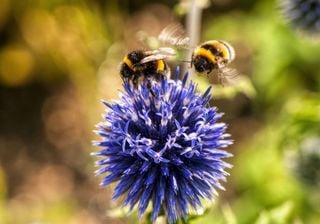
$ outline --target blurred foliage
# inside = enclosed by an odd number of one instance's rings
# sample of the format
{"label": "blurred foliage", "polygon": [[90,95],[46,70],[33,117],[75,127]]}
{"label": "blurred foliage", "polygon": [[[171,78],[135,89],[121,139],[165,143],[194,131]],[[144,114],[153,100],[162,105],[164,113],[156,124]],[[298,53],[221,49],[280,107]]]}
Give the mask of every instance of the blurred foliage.
{"label": "blurred foliage", "polygon": [[[0,0],[0,199],[0,223],[69,223],[73,224],[118,223],[138,223],[135,212],[128,217],[117,208],[118,204],[111,201],[111,189],[101,190],[92,174],[94,169],[88,153],[94,150],[90,145],[90,140],[94,138],[90,130],[99,120],[102,106],[98,103],[101,98],[108,100],[117,97],[117,89],[121,89],[121,80],[118,74],[118,67],[125,53],[138,47],[145,48],[136,38],[136,32],[141,30],[152,36],[157,36],[160,30],[174,20],[183,21],[188,10],[182,5],[187,1],[161,1],[45,0]],[[320,136],[320,72],[319,67],[320,43],[294,31],[283,19],[276,0],[215,0],[203,11],[201,40],[216,39],[226,40],[235,47],[237,58],[231,65],[240,72],[240,81],[233,86],[214,86],[212,93],[214,97],[212,103],[227,114],[224,119],[230,124],[230,131],[236,140],[232,150],[234,167],[230,172],[229,183],[217,202],[204,210],[201,216],[193,215],[186,223],[254,223],[258,224],[291,223],[320,223],[320,204],[319,187],[312,186],[297,174],[297,163],[304,159],[301,148],[306,139]],[[215,81],[215,77],[193,76],[201,91]],[[308,170],[306,166],[298,166],[298,170],[306,176],[318,171]],[[319,152],[320,146],[315,146],[315,151]]]}

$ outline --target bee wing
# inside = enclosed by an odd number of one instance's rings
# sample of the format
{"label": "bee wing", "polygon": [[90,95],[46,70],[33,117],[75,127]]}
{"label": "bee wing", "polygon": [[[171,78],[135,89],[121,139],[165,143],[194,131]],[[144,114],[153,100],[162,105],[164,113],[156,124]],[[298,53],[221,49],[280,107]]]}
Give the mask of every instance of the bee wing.
{"label": "bee wing", "polygon": [[171,48],[160,48],[157,50],[149,51],[145,52],[145,53],[150,56],[147,56],[140,61],[141,64],[146,63],[152,61],[166,59],[171,58],[176,56],[176,52]]}
{"label": "bee wing", "polygon": [[235,69],[227,67],[222,67],[224,68],[219,69],[218,73],[218,77],[219,81],[222,85],[232,85],[236,83],[239,79],[239,72]]}
{"label": "bee wing", "polygon": [[158,36],[159,41],[161,41],[164,46],[166,45],[173,46],[184,47],[188,47],[190,43],[190,38],[185,35],[185,32],[181,24],[177,23],[175,23],[170,25],[169,25],[162,30]]}

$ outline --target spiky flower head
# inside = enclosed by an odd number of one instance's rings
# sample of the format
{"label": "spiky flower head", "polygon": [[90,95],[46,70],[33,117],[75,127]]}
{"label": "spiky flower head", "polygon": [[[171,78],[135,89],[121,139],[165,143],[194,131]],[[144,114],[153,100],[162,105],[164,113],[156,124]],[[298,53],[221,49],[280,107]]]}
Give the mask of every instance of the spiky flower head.
{"label": "spiky flower head", "polygon": [[113,199],[123,196],[123,206],[129,206],[130,211],[137,205],[140,218],[144,214],[149,203],[152,202],[152,211],[151,218],[154,223],[160,213],[164,213],[167,217],[169,223],[173,223],[182,217],[186,219],[191,209],[198,209],[201,205],[201,199],[208,199],[213,200],[213,196],[217,194],[216,189],[224,189],[220,182],[225,180],[228,174],[224,169],[232,166],[221,160],[232,155],[222,149],[231,144],[230,135],[226,133],[226,125],[217,121],[223,114],[217,112],[217,108],[209,106],[210,94],[210,88],[202,95],[198,94],[194,83],[187,84],[187,74],[182,81],[165,79],[158,83],[152,83],[152,95],[147,83],[142,84],[136,89],[129,83],[124,83],[124,92],[120,94],[120,100],[113,103],[103,102],[109,108],[104,116],[104,121],[98,124],[97,134],[102,137],[101,141],[94,142],[94,145],[102,147],[101,151],[92,154],[103,158],[95,163],[102,167],[96,171],[97,175],[105,175],[101,183],[102,187],[117,181],[117,185],[114,190]]}
{"label": "spiky flower head", "polygon": [[315,189],[319,189],[320,185],[320,137],[309,137],[303,140],[298,149],[296,153],[291,155],[288,159],[290,159],[289,164],[293,172],[300,181],[306,185]]}
{"label": "spiky flower head", "polygon": [[306,32],[311,34],[320,35],[320,0],[280,0],[282,10],[285,17],[289,22],[299,29]]}

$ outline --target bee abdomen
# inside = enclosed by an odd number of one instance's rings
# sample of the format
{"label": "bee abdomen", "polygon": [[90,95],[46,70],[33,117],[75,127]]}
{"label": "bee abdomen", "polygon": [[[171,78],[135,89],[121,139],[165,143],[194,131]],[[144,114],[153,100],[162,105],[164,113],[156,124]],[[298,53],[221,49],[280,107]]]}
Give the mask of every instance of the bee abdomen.
{"label": "bee abdomen", "polygon": [[205,49],[211,52],[214,56],[222,58],[229,62],[233,61],[235,57],[235,52],[232,46],[228,43],[224,41],[215,40],[211,40],[202,44],[200,47]]}
{"label": "bee abdomen", "polygon": [[228,43],[224,41],[219,41],[220,43],[224,45],[224,46],[227,50],[229,58],[228,56],[228,58],[229,62],[233,61],[235,58],[235,51],[233,47]]}

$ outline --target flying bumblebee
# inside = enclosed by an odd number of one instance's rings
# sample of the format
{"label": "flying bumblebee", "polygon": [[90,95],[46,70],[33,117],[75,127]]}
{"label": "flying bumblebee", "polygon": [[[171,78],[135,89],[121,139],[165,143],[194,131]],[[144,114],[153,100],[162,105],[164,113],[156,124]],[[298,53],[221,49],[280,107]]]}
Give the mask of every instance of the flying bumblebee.
{"label": "flying bumblebee", "polygon": [[207,75],[214,71],[217,71],[219,83],[222,84],[229,82],[235,77],[237,76],[237,70],[225,67],[235,59],[235,52],[233,47],[228,43],[224,41],[216,40],[211,40],[203,43],[194,49],[191,58],[191,67],[194,66],[195,70],[199,73],[206,73]]}
{"label": "flying bumblebee", "polygon": [[[184,30],[180,24],[172,24],[167,27],[159,34],[158,38],[162,45],[169,45],[176,50],[172,50],[177,56],[182,49],[187,49],[192,50],[191,59],[183,60],[179,60],[182,62],[186,62],[190,63],[191,67],[194,67],[195,71],[200,74],[205,73],[208,75],[213,72],[216,72],[218,76],[218,80],[220,84],[231,83],[237,75],[237,70],[227,67],[235,58],[235,51],[233,47],[228,43],[224,41],[216,40],[210,40],[203,43],[196,47],[190,46],[190,39],[184,35]],[[168,47],[163,49],[168,49]]]}

